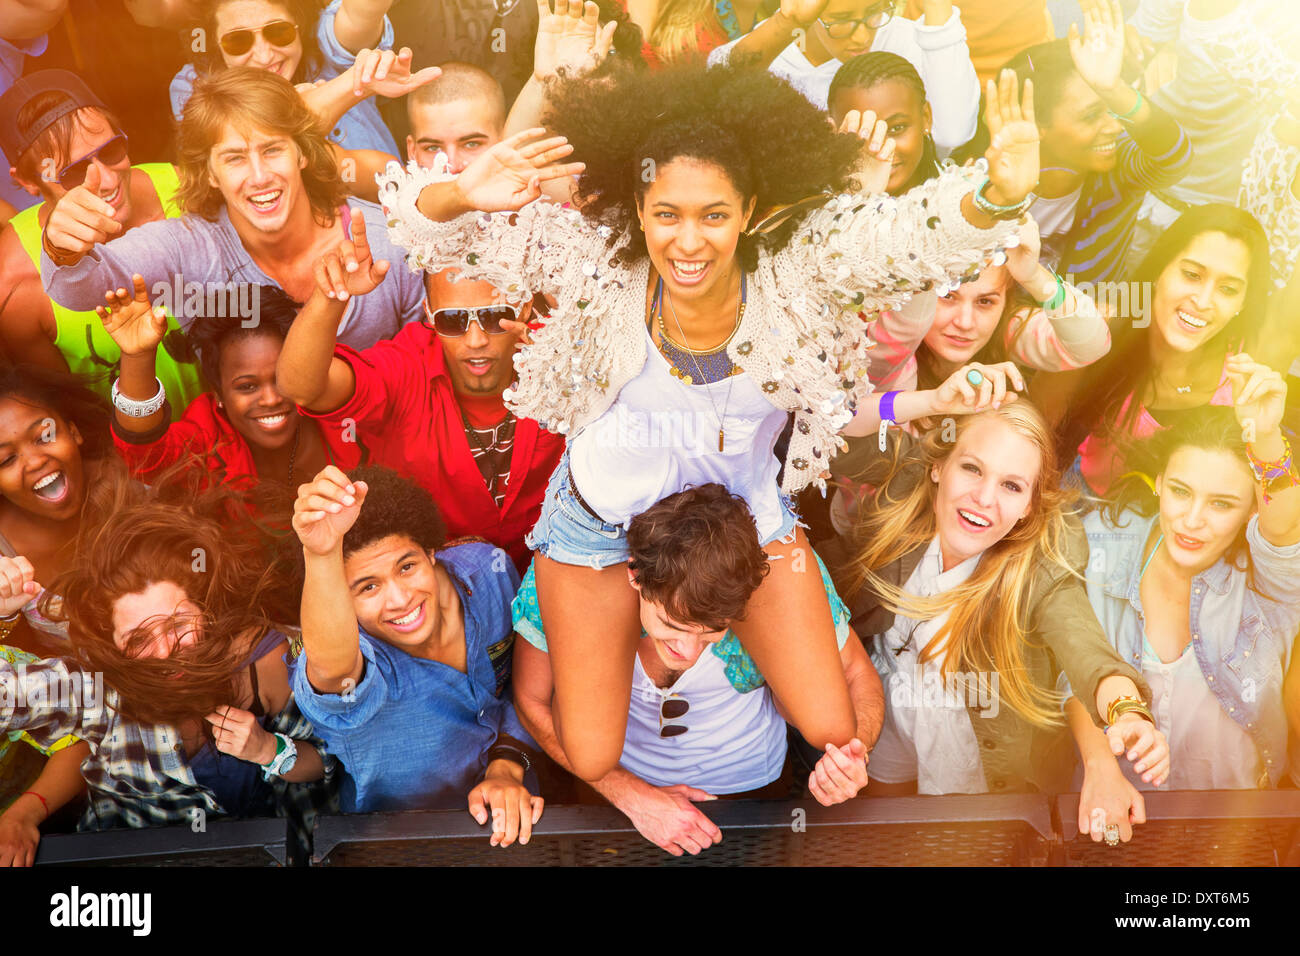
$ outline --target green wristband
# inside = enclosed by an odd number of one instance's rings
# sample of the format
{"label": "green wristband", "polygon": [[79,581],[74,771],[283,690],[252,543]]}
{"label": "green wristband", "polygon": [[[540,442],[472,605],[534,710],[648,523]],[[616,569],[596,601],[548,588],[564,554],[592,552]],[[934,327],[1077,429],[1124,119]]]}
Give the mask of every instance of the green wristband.
{"label": "green wristband", "polygon": [[1056,289],[1053,295],[1047,300],[1040,303],[1044,309],[1051,310],[1059,309],[1066,302],[1066,293],[1064,281],[1059,274],[1053,273],[1056,283]]}
{"label": "green wristband", "polygon": [[1140,90],[1135,89],[1134,91],[1137,97],[1135,104],[1129,111],[1123,114],[1113,113],[1116,118],[1122,121],[1130,120],[1140,109],[1144,101]]}

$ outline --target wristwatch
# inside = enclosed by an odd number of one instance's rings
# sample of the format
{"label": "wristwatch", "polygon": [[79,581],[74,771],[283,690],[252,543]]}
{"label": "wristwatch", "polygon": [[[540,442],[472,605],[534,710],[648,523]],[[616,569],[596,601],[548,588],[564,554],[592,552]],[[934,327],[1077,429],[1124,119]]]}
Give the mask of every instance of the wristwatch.
{"label": "wristwatch", "polygon": [[275,755],[268,764],[263,765],[263,779],[269,781],[274,776],[282,776],[292,770],[297,761],[297,750],[295,741],[287,735],[280,733],[276,733],[277,742]]}

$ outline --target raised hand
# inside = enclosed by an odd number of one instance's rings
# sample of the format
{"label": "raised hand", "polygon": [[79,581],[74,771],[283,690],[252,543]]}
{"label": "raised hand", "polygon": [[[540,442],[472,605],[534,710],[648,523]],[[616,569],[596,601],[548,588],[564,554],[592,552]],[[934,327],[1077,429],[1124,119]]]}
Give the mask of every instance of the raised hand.
{"label": "raised hand", "polygon": [[115,212],[112,206],[100,197],[101,174],[97,163],[90,163],[83,184],[69,191],[58,200],[51,211],[45,230],[45,237],[57,250],[80,256],[91,250],[95,244],[107,242],[122,231],[122,225],[113,218]]}
{"label": "raised hand", "polygon": [[11,557],[0,555],[0,617],[11,617],[19,612],[41,591],[41,587],[35,580],[34,568],[25,556]]}
{"label": "raised hand", "polygon": [[251,712],[222,704],[204,718],[212,725],[215,745],[219,751],[245,761],[264,766],[270,763],[276,753],[276,737],[262,728],[257,719]]}
{"label": "raised hand", "polygon": [[1168,776],[1170,769],[1170,753],[1167,739],[1152,723],[1137,713],[1128,713],[1120,716],[1106,729],[1106,737],[1112,753],[1117,757],[1124,753],[1145,782],[1160,786]]}
{"label": "raised hand", "polygon": [[1280,433],[1280,426],[1285,411],[1287,388],[1285,380],[1279,372],[1254,360],[1245,352],[1229,356],[1226,363],[1226,372],[1232,386],[1235,414],[1250,442]]}
{"label": "raised hand", "polygon": [[546,135],[546,129],[533,128],[514,135],[496,144],[470,164],[455,181],[465,207],[485,211],[516,210],[541,196],[540,182],[581,173],[586,168],[584,163],[561,164],[560,160],[572,153],[573,148],[564,137]]}
{"label": "raised hand", "polygon": [[299,487],[292,522],[293,527],[306,551],[319,556],[327,555],[340,548],[343,537],[355,522],[367,493],[367,485],[364,481],[351,482],[342,471],[332,464],[319,473],[313,481]]}
{"label": "raised hand", "polygon": [[1007,248],[1006,253],[1007,258],[1006,267],[1013,278],[1022,285],[1036,274],[1040,266],[1039,259],[1041,248],[1041,238],[1038,225],[1032,216],[1025,216],[1018,233],[1018,242],[1016,246]]}
{"label": "raised hand", "polygon": [[572,77],[591,72],[602,62],[609,51],[617,25],[616,20],[600,26],[598,5],[590,0],[554,0],[554,11],[549,0],[537,0],[539,22],[534,57],[534,77],[540,81],[556,76],[562,70]]}
{"label": "raised hand", "polygon": [[105,292],[105,306],[97,306],[95,310],[106,331],[124,355],[154,354],[166,334],[168,323],[166,311],[160,307],[151,307],[143,277],[136,273],[133,277],[133,294],[122,288]]}
{"label": "raised hand", "polygon": [[1085,35],[1081,37],[1077,24],[1072,24],[1068,34],[1068,44],[1076,70],[1091,87],[1100,93],[1114,88],[1122,83],[1121,77],[1126,45],[1126,37],[1122,11],[1118,0],[1079,0],[1084,15]]}
{"label": "raised hand", "polygon": [[390,267],[390,263],[385,260],[374,261],[368,243],[364,216],[354,210],[351,220],[352,240],[342,240],[335,250],[319,257],[313,265],[313,273],[318,289],[328,297],[344,301],[353,295],[364,295],[372,291],[382,282]]}
{"label": "raised hand", "polygon": [[411,69],[413,54],[410,48],[404,46],[400,51],[364,49],[358,53],[352,68],[354,92],[358,97],[374,94],[390,98],[399,98],[436,79],[443,72],[437,67],[428,67],[413,73]]}
{"label": "raised hand", "polygon": [[986,86],[986,121],[992,141],[985,154],[990,185],[985,195],[993,203],[1008,206],[1018,204],[1037,184],[1040,171],[1039,148],[1039,132],[1034,116],[1032,80],[1026,80],[1018,97],[1017,92],[1018,79],[1013,70],[1003,70],[997,81],[989,80]]}
{"label": "raised hand", "polygon": [[861,191],[868,194],[886,193],[892,170],[892,162],[896,146],[895,139],[887,135],[888,128],[886,122],[877,119],[873,110],[862,113],[851,109],[845,116],[839,128],[840,132],[855,134],[864,140],[863,150],[858,169],[857,177]]}
{"label": "raised hand", "polygon": [[780,13],[799,26],[807,28],[819,17],[828,4],[829,0],[780,0]]}
{"label": "raised hand", "polygon": [[931,414],[969,414],[992,408],[999,408],[1003,403],[1015,401],[1025,389],[1023,377],[1014,362],[1004,362],[993,365],[970,363],[958,369],[932,393]]}

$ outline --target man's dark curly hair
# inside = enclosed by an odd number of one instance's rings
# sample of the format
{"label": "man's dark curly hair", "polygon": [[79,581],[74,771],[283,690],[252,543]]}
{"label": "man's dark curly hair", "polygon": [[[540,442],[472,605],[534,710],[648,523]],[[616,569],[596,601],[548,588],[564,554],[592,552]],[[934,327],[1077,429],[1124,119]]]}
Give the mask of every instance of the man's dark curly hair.
{"label": "man's dark curly hair", "polygon": [[716,630],[726,629],[732,621],[743,620],[748,601],[770,569],[753,518],[744,499],[731,493],[719,483],[708,483],[666,497],[633,519],[628,528],[629,567],[635,575],[643,599],[659,603],[674,620]]}
{"label": "man's dark curly hair", "polygon": [[445,543],[447,535],[446,526],[431,495],[423,488],[386,467],[375,465],[363,465],[347,473],[351,481],[365,481],[367,493],[356,522],[344,536],[342,550],[345,559],[353,553],[386,537],[397,535],[408,537],[424,550],[435,551]]}
{"label": "man's dark curly hair", "polygon": [[[643,74],[615,73],[608,82],[560,81],[553,86],[544,124],[574,145],[573,158],[587,165],[577,184],[582,213],[613,227],[616,235],[628,230],[632,242],[619,253],[625,266],[647,255],[644,236],[636,227],[636,207],[653,179],[653,171],[682,156],[721,166],[744,199],[756,198],[756,217],[772,207],[796,202],[822,192],[844,190],[860,156],[861,142],[856,136],[834,132],[823,113],[785,81],[747,64],[705,67],[697,63],[686,63]],[[759,241],[774,249],[783,246],[795,224],[794,219],[762,238],[742,237],[737,251],[745,271],[756,269]]]}

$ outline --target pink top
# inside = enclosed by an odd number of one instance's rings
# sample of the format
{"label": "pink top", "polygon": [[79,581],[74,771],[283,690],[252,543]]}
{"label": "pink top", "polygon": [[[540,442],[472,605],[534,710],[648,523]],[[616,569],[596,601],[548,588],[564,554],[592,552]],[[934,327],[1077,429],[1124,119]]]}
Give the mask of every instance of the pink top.
{"label": "pink top", "polygon": [[[1113,445],[1095,432],[1087,437],[1079,449],[1082,473],[1089,487],[1099,496],[1106,496],[1112,483],[1123,473],[1123,463]],[[1162,425],[1143,406],[1134,420],[1132,435],[1136,438],[1146,438],[1164,429]],[[1233,404],[1231,383],[1225,372],[1221,378],[1220,383],[1209,404],[1223,406]],[[1119,418],[1123,420],[1133,399],[1131,394],[1122,405]]]}

